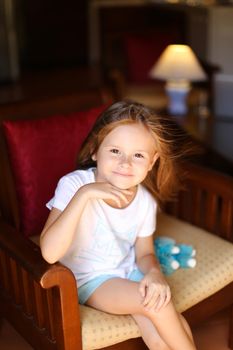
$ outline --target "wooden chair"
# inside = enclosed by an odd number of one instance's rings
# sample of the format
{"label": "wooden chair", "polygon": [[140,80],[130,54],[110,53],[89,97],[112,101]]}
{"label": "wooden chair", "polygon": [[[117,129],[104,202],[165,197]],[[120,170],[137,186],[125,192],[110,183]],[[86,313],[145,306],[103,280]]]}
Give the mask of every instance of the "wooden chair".
{"label": "wooden chair", "polygon": [[[25,227],[25,220],[38,217],[34,211],[30,212],[18,180],[19,173],[15,168],[18,150],[24,152],[28,140],[22,133],[29,127],[28,138],[31,134],[32,127],[37,136],[44,136],[39,119],[24,122],[8,123],[8,128],[1,129],[1,146],[0,161],[1,165],[0,180],[1,199],[0,206],[1,210],[0,225],[0,312],[31,345],[35,349],[55,350],[88,350],[98,348],[97,340],[103,336],[103,332],[108,331],[109,345],[104,345],[105,349],[113,350],[122,349],[133,350],[146,348],[135,325],[130,316],[114,316],[83,306],[78,305],[76,282],[71,271],[59,263],[51,265],[44,261],[37,245],[25,235],[30,235],[35,223],[34,218]],[[162,234],[174,234],[184,231],[190,243],[196,234],[196,244],[201,241],[200,236],[205,244],[215,239],[215,248],[224,244],[224,251],[228,251],[228,258],[233,255],[233,246],[226,241],[233,242],[233,179],[208,169],[202,168],[196,165],[187,164],[185,168],[187,173],[185,189],[180,192],[176,202],[167,204],[164,210],[168,215],[160,213],[158,219],[158,231]],[[197,301],[188,300],[189,306],[183,307],[183,313],[191,326],[195,326],[213,314],[228,307],[231,321],[229,331],[229,344],[233,350],[233,264],[232,260],[228,260],[226,279],[220,288],[217,281],[213,282],[215,290],[207,297],[205,285]],[[184,275],[188,278],[195,277],[196,269],[184,271],[178,270],[171,278],[172,287],[180,289],[176,282],[176,274],[182,279]],[[15,144],[10,142],[9,128],[20,130]],[[25,185],[31,194],[35,180],[32,169],[29,174],[32,178]],[[127,333],[128,326],[134,329],[133,334],[125,334],[125,340],[119,342],[118,337],[120,333]],[[53,122],[57,117],[43,119],[43,126]],[[73,119],[69,115],[58,117],[59,126],[61,121]],[[198,282],[191,278],[193,284],[189,288],[196,290]],[[30,194],[30,200],[40,206],[38,198],[33,198]],[[22,116],[19,108],[12,113],[16,118],[17,114]],[[23,115],[32,118],[35,110]],[[36,195],[40,196],[43,191],[42,184]],[[181,301],[182,297],[175,296],[178,305]],[[212,266],[205,266],[206,271],[213,270]],[[93,339],[91,345],[86,343],[89,338]],[[74,118],[79,119],[84,117],[77,114]],[[200,248],[204,253],[208,245]],[[97,325],[89,330],[95,320]],[[55,188],[56,183],[51,183],[51,188]],[[46,158],[49,155],[45,152],[42,157]],[[217,234],[225,240],[215,238]],[[87,114],[83,120],[90,120]],[[30,153],[36,150],[26,148]],[[123,328],[119,328],[118,318]],[[43,103],[40,101],[40,108],[43,109]],[[23,153],[24,161],[28,154]],[[50,169],[57,165],[53,162]],[[102,328],[103,321],[107,329]],[[212,232],[207,233],[199,228]],[[47,193],[46,198],[52,196]],[[64,164],[61,160],[62,170]],[[27,172],[23,167],[23,172]]]}

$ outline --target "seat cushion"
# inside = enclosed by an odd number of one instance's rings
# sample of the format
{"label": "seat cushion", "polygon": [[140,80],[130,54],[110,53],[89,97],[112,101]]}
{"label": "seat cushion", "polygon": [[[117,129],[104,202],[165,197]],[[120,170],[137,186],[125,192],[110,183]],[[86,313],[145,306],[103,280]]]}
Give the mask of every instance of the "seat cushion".
{"label": "seat cushion", "polygon": [[141,337],[140,331],[136,323],[133,318],[129,315],[114,315],[103,312],[92,308],[87,306],[80,305],[81,320],[82,330],[82,334],[83,350],[99,349],[108,346],[133,338]]}
{"label": "seat cushion", "polygon": [[191,244],[197,250],[197,266],[193,269],[179,269],[173,274],[166,277],[171,288],[174,302],[178,310],[182,312],[220,290],[225,286],[233,281],[233,244],[204,230],[164,214],[160,214],[159,216],[156,234],[161,235],[165,235],[173,238],[179,243]]}
{"label": "seat cushion", "polygon": [[[233,281],[233,244],[230,243],[201,229],[167,215],[163,214],[159,214],[156,235],[161,235],[173,237],[179,243],[192,244],[197,251],[197,266],[193,269],[179,269],[171,275],[166,277],[171,287],[174,302],[178,311],[182,312],[213,294],[228,284]],[[132,317],[128,315],[124,316],[118,316],[105,313],[86,306],[81,306],[81,313],[83,349],[88,350],[97,349],[112,345],[126,340],[130,338],[135,338],[140,336],[140,331]]]}
{"label": "seat cushion", "polygon": [[3,127],[8,147],[11,166],[14,177],[16,194],[17,194],[20,216],[20,229],[26,237],[40,232],[48,215],[48,211],[44,204],[52,197],[58,180],[62,176],[75,169],[76,165],[77,152],[98,116],[106,108],[106,104],[95,108],[66,115],[57,115],[46,118],[42,118],[34,120],[11,120],[3,122]]}

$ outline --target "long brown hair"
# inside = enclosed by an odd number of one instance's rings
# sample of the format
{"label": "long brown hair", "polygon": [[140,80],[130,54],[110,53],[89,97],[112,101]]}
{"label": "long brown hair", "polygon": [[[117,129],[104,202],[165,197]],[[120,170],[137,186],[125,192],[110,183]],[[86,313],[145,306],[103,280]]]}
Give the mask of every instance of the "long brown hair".
{"label": "long brown hair", "polygon": [[139,103],[131,101],[121,101],[113,104],[103,112],[97,120],[82,146],[78,156],[78,169],[86,169],[96,166],[96,162],[92,160],[92,156],[96,153],[105,136],[116,127],[125,124],[138,123],[142,123],[152,135],[156,142],[159,158],[155,163],[152,170],[148,172],[147,177],[144,179],[143,184],[159,202],[169,199],[174,192],[178,190],[180,182],[180,169],[179,164],[187,150],[184,146],[184,134],[177,129],[171,118],[159,115],[152,110]]}

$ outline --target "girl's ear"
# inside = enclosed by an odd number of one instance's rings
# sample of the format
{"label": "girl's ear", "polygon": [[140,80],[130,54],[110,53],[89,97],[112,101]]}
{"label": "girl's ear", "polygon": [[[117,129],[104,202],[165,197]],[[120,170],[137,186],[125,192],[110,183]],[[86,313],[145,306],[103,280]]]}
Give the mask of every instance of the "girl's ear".
{"label": "girl's ear", "polygon": [[94,153],[91,157],[92,160],[95,161],[97,160],[96,153]]}
{"label": "girl's ear", "polygon": [[151,166],[150,164],[149,171],[152,170],[153,167],[155,163],[158,159],[159,158],[159,154],[160,153],[156,152],[152,159]]}

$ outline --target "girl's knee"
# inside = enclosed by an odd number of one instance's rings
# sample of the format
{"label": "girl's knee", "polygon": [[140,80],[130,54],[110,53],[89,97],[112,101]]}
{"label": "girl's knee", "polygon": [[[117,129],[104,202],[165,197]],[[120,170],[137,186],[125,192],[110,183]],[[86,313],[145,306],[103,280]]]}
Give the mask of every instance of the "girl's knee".
{"label": "girl's knee", "polygon": [[155,349],[158,350],[171,350],[170,346],[169,348],[165,343],[161,344]]}
{"label": "girl's knee", "polygon": [[164,306],[159,310],[157,311],[153,309],[148,310],[144,308],[143,307],[143,312],[144,316],[148,317],[149,319],[154,320],[155,318],[155,316],[158,320],[161,316],[162,318],[170,312],[173,312],[175,310],[172,301],[168,301],[170,302],[165,306]]}
{"label": "girl's knee", "polygon": [[160,337],[158,334],[154,333],[154,334],[152,333],[147,341],[147,347],[151,350],[171,350],[164,342]]}

